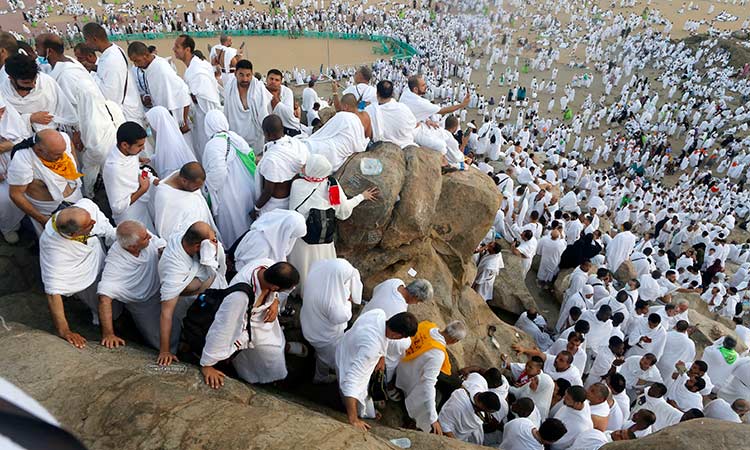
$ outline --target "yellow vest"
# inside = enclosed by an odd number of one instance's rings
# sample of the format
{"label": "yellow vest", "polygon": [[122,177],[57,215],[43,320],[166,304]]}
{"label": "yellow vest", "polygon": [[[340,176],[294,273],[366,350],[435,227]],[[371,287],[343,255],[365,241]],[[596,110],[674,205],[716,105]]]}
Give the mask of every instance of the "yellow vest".
{"label": "yellow vest", "polygon": [[438,349],[444,353],[444,360],[440,371],[446,375],[451,375],[451,366],[448,354],[445,346],[433,338],[430,334],[430,329],[437,328],[437,324],[427,321],[423,321],[418,324],[418,329],[416,335],[411,338],[411,345],[406,351],[403,361],[411,361],[429,350]]}

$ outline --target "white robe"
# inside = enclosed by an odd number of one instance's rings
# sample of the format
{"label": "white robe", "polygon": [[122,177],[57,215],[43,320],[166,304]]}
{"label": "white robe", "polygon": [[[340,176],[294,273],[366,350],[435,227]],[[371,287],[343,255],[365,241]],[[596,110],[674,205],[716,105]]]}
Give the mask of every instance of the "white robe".
{"label": "white robe", "polygon": [[[51,77],[43,73],[38,73],[35,87],[25,96],[20,96],[12,85],[10,78],[0,78],[0,93],[8,104],[14,107],[25,122],[29,122],[34,131],[39,131],[45,129],[55,129],[65,126],[78,126],[78,117],[73,107],[55,80]],[[49,124],[45,125],[30,122],[30,117],[34,112],[45,111],[52,115],[53,119]]]}
{"label": "white robe", "polygon": [[628,231],[624,231],[617,234],[607,246],[606,252],[607,266],[612,273],[616,272],[620,265],[629,258],[635,245],[637,239],[635,235]]}
{"label": "white robe", "polygon": [[[316,349],[316,364],[321,365],[327,370],[335,367],[335,358],[337,345],[343,336],[349,321],[352,317],[352,303],[361,303],[362,285],[359,272],[348,262],[342,259],[320,260],[312,266],[305,291],[306,293],[300,316],[302,330],[304,338]],[[325,376],[322,369],[320,375]]]}
{"label": "white robe", "polygon": [[537,248],[537,253],[541,255],[537,277],[540,281],[551,282],[559,271],[559,265],[562,254],[566,248],[566,242],[561,238],[554,240],[548,235],[539,240]]}
{"label": "white robe", "polygon": [[482,444],[484,440],[484,434],[482,426],[482,421],[477,415],[474,410],[474,401],[473,397],[479,392],[484,392],[488,390],[486,380],[482,385],[479,379],[479,384],[472,386],[465,384],[466,388],[460,388],[455,390],[444,404],[438,416],[439,422],[444,433],[450,432],[460,441],[477,444]]}
{"label": "white robe", "polygon": [[407,88],[402,92],[399,102],[406,105],[413,114],[418,122],[424,122],[437,113],[441,108],[440,106],[433,103],[428,100],[417,95]]}
{"label": "white robe", "polygon": [[626,358],[624,363],[620,367],[619,373],[626,379],[626,385],[628,389],[634,389],[639,381],[643,380],[648,383],[658,382],[662,382],[662,379],[655,364],[645,371],[640,368],[640,361],[643,356],[637,355]]}
{"label": "white robe", "polygon": [[[438,414],[436,408],[436,398],[435,385],[445,358],[444,352],[438,349],[431,349],[409,361],[402,361],[398,364],[396,380],[396,386],[405,393],[405,405],[409,416],[415,420],[418,428],[425,432],[429,432],[432,424],[438,420]],[[440,333],[438,328],[432,328],[429,335],[435,340],[445,346],[446,342],[444,338]]]}
{"label": "white robe", "polygon": [[153,60],[144,71],[153,106],[161,106],[170,111],[179,124],[183,124],[183,108],[192,104],[192,100],[190,96],[190,91],[186,83],[175,71],[167,60],[159,56],[155,56]]}
{"label": "white robe", "polygon": [[[42,162],[32,149],[28,148],[16,152],[8,167],[7,176],[7,183],[11,186],[25,186],[36,180],[42,181],[48,190],[52,200],[37,200],[24,193],[26,198],[42,215],[51,215],[63,201],[74,203],[82,198],[81,187],[81,179],[68,180],[44,166]],[[61,133],[67,145],[66,152],[76,166],[76,162],[71,149],[70,140],[66,133]],[[38,234],[41,234],[43,228],[36,221],[32,221]],[[64,193],[69,186],[74,189],[65,198]]]}
{"label": "white robe", "polygon": [[538,428],[532,421],[524,417],[520,417],[509,421],[505,424],[503,432],[503,439],[499,448],[506,450],[543,450],[544,446],[534,437],[533,430]]}
{"label": "white robe", "polygon": [[340,168],[349,157],[355,153],[362,152],[366,150],[369,139],[365,137],[365,131],[361,121],[356,114],[340,110],[317,131],[309,137],[302,139],[307,145],[311,154],[320,154],[326,157],[331,164],[334,173]]}
{"label": "white robe", "polygon": [[[183,231],[196,222],[200,221],[208,223],[212,229],[217,230],[208,205],[202,195],[200,190],[189,192],[173,188],[167,182],[170,178],[179,176],[178,172],[174,172],[162,180],[155,190],[154,197],[154,205],[155,227],[158,235],[167,240],[176,232]],[[216,237],[220,239],[218,230]]]}
{"label": "white robe", "polygon": [[159,261],[158,270],[161,283],[160,289],[161,301],[168,301],[178,298],[188,285],[196,278],[205,281],[215,274],[216,278],[210,287],[221,288],[226,287],[225,272],[226,272],[225,257],[223,247],[219,244],[217,253],[218,269],[200,263],[200,255],[191,256],[186,253],[182,245],[182,239],[186,228],[182,232],[176,233],[166,239],[167,244]]}
{"label": "white robe", "polygon": [[192,129],[193,147],[198,159],[202,159],[205,146],[211,137],[211,133],[207,133],[205,125],[206,114],[212,110],[221,110],[222,108],[218,82],[216,81],[213,68],[208,61],[204,61],[197,57],[193,57],[183,76],[189,90],[195,101],[191,101],[192,125]]}
{"label": "white robe", "polygon": [[502,253],[498,252],[497,254],[486,253],[481,255],[477,267],[477,274],[474,282],[477,291],[485,301],[489,301],[493,299],[494,284],[496,277],[501,269],[504,268]]}
{"label": "white robe", "polygon": [[[166,247],[166,242],[160,238],[152,236],[148,246],[135,256],[121,247],[119,243],[115,242],[107,253],[101,278],[97,288],[97,294],[106,296],[123,303],[133,318],[136,326],[149,345],[158,350],[160,343],[160,280],[158,271],[159,249]],[[178,331],[173,330],[174,335],[178,335]]]}
{"label": "white robe", "polygon": [[112,44],[101,53],[97,62],[97,71],[91,73],[100,89],[106,99],[120,105],[124,116],[129,121],[133,121],[142,125],[145,125],[145,116],[136,81],[128,66],[128,60],[123,50],[116,44]]}
{"label": "white robe", "polygon": [[385,356],[387,346],[386,329],[386,314],[381,310],[373,310],[359,316],[352,327],[344,333],[336,350],[335,360],[340,392],[343,397],[350,397],[356,399],[359,405],[360,415],[369,405],[367,390],[370,378],[380,358]]}
{"label": "white robe", "polygon": [[[291,180],[299,173],[306,162],[309,153],[306,146],[299,140],[291,138],[287,136],[283,137],[275,141],[268,142],[265,146],[264,155],[258,167],[258,171],[263,179],[275,183],[283,183]],[[260,214],[266,213],[278,208],[283,209],[288,209],[289,203],[289,197],[282,199],[271,197],[261,209]]]}
{"label": "white robe", "polygon": [[102,177],[115,224],[128,220],[137,220],[146,226],[149,231],[156,232],[149,207],[152,193],[157,187],[151,185],[147,191],[131,204],[131,195],[139,189],[139,179],[141,175],[139,155],[124,156],[117,147],[113,145],[102,168]]}
{"label": "white robe", "polygon": [[85,209],[96,223],[87,242],[83,243],[65,238],[53,229],[51,220],[47,222],[43,233],[40,238],[39,245],[41,272],[45,293],[51,295],[71,296],[84,290],[96,282],[101,272],[106,252],[98,236],[102,236],[108,246],[115,241],[115,232],[107,218],[91,200],[83,199],[75,203],[76,207]]}
{"label": "white robe", "polygon": [[679,410],[668,404],[665,397],[657,398],[651,397],[647,394],[640,397],[646,401],[641,405],[639,400],[633,410],[633,414],[640,409],[646,409],[652,411],[656,416],[656,421],[652,426],[653,433],[672,425],[679,423],[682,417],[683,413]]}
{"label": "white robe", "polygon": [[235,266],[238,270],[251,261],[259,259],[271,259],[276,262],[285,261],[292,249],[296,240],[304,236],[307,232],[304,217],[300,214],[294,211],[279,209],[265,214],[253,223],[248,233],[244,235],[234,251]]}
{"label": "white robe", "polygon": [[510,392],[517,398],[527,397],[533,400],[543,421],[548,417],[551,404],[552,396],[554,392],[555,383],[549,375],[545,373],[541,373],[537,375],[538,383],[537,390],[532,390],[530,382],[520,387],[511,387]]}
{"label": "white robe", "polygon": [[205,185],[210,197],[212,210],[223,239],[231,246],[238,238],[250,228],[251,220],[249,214],[253,211],[256,195],[256,166],[246,165],[245,161],[256,161],[253,151],[244,139],[232,131],[228,131],[228,125],[226,119],[221,113],[212,111],[208,114],[204,128],[210,136],[203,154],[202,164],[206,174]]}
{"label": "white robe", "polygon": [[[21,221],[25,215],[12,201],[9,196],[9,184],[6,178],[10,161],[10,152],[0,153],[0,231],[4,232],[15,231],[19,229]],[[1,94],[0,97],[0,108],[5,108],[5,112],[0,119],[0,137],[15,144],[28,137],[32,134],[32,130],[28,121],[24,121],[14,107],[7,104]]]}
{"label": "white robe", "polygon": [[555,414],[555,418],[562,421],[568,431],[557,441],[549,447],[553,450],[563,450],[569,448],[580,434],[593,429],[593,425],[589,403],[585,400],[583,409],[577,410],[565,405]]}
{"label": "white robe", "polygon": [[742,423],[740,416],[733,410],[730,403],[721,398],[717,398],[706,405],[703,410],[705,417],[737,423]]}
{"label": "white robe", "polygon": [[[263,303],[259,304],[261,299],[253,298],[254,304],[248,317],[249,298],[243,292],[235,292],[226,297],[222,303],[208,332],[200,362],[201,366],[212,366],[220,361],[228,359],[235,351],[240,350],[231,362],[241,379],[251,383],[269,383],[286,378],[287,372],[284,354],[286,341],[278,319],[268,323],[264,322],[266,312],[273,302],[273,298],[263,299]],[[256,269],[272,266],[275,262],[266,258],[252,262],[239,271],[232,281],[232,285],[241,282],[249,283],[253,288],[254,292],[260,294],[261,288]],[[276,296],[278,293],[269,292],[268,296]],[[250,326],[250,340],[246,331]]]}
{"label": "white robe", "polygon": [[194,152],[179,129],[179,125],[176,119],[163,107],[159,106],[155,106],[146,113],[146,117],[151,127],[156,132],[155,149],[155,153],[151,162],[159,177],[163,180],[166,175],[179,170],[187,163],[197,161]]}
{"label": "white robe", "polygon": [[[743,361],[739,356],[733,365],[728,364],[719,350],[716,346],[706,347],[703,354],[702,359],[708,366],[708,370],[707,373],[715,385],[714,392],[715,392],[726,386],[729,387],[729,379],[738,365],[738,364]],[[745,381],[750,381],[749,379]]]}
{"label": "white robe", "polygon": [[[750,399],[750,359],[746,358],[741,358],[732,366],[735,366],[729,377],[724,382],[718,392],[718,396],[726,401],[731,403],[738,399]],[[711,367],[709,364],[709,371]],[[705,353],[704,358],[705,361]]]}
{"label": "white robe", "polygon": [[695,344],[686,333],[681,333],[672,329],[672,331],[667,332],[662,356],[658,358],[657,365],[663,379],[669,383],[672,375],[675,371],[675,365],[678,361],[682,361],[689,367],[691,363],[695,360],[696,351]]}
{"label": "white robe", "polygon": [[265,140],[262,128],[262,121],[270,114],[272,97],[261,81],[253,78],[247,91],[247,109],[243,106],[240,96],[237,80],[233,75],[225,85],[225,98],[224,111],[230,126],[230,130],[235,132],[244,138],[258,156],[262,154]]}
{"label": "white robe", "polygon": [[372,124],[373,136],[373,142],[384,141],[391,142],[403,148],[414,144],[417,122],[413,114],[406,105],[392,99],[384,104],[371,104],[365,110],[370,116]]}
{"label": "white robe", "polygon": [[677,406],[677,408],[684,412],[694,408],[699,410],[703,410],[703,399],[700,392],[691,392],[684,386],[688,379],[688,374],[682,374],[671,384],[666,395],[667,399],[674,401]]}

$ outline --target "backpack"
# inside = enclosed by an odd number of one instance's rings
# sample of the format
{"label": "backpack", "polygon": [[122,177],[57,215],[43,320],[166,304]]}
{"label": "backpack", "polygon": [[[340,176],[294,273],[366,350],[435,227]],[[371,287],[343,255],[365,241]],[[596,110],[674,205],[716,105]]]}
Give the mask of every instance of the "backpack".
{"label": "backpack", "polygon": [[[198,296],[189,308],[182,322],[182,330],[180,338],[180,351],[185,354],[189,362],[199,361],[201,357],[205,343],[206,337],[220,307],[226,297],[235,292],[244,292],[248,297],[248,315],[253,306],[255,298],[252,286],[247,283],[241,282],[224,289],[208,289]],[[248,341],[252,339],[250,327],[248,322]]]}
{"label": "backpack", "polygon": [[[329,208],[324,210],[318,209],[310,209],[306,222],[307,234],[302,237],[303,241],[310,245],[325,244],[333,242],[336,234],[336,227],[337,221],[334,208]],[[338,189],[338,185],[337,181],[334,177],[328,176],[329,189],[334,188]],[[317,187],[295,209],[296,212],[317,190]]]}

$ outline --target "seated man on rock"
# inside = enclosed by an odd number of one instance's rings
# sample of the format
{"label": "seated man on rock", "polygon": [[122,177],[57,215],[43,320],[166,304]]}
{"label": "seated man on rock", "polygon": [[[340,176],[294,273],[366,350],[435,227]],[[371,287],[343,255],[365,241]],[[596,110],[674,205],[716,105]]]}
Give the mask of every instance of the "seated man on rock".
{"label": "seated man on rock", "polygon": [[168,241],[158,265],[158,270],[161,282],[161,301],[159,353],[157,361],[160,365],[169,365],[178,359],[175,355],[179,339],[179,333],[172,333],[173,329],[177,331],[181,329],[180,323],[195,298],[209,288],[223,289],[227,286],[225,276],[226,270],[225,255],[222,244],[217,239],[215,230],[206,222],[195,222],[183,232],[175,232]]}
{"label": "seated man on rock", "polygon": [[98,320],[98,302],[96,290],[106,254],[105,244],[111,244],[115,239],[115,231],[108,219],[91,200],[81,199],[74,205],[53,214],[46,224],[39,243],[41,274],[43,283],[54,325],[58,334],[76,347],[83,348],[86,343],[86,339],[70,330],[65,314],[62,296],[79,298],[91,309],[95,324]]}
{"label": "seated man on rock", "polygon": [[[99,316],[102,334],[102,345],[108,348],[115,348],[125,344],[124,340],[115,335],[112,323],[112,312],[113,302],[124,304],[125,309],[131,314],[136,326],[148,345],[158,350],[160,333],[159,329],[161,307],[160,294],[160,281],[158,269],[159,258],[166,245],[166,241],[149,233],[145,225],[138,221],[126,220],[119,224],[116,230],[117,241],[112,245],[106,257],[102,274],[97,290],[99,297]],[[172,330],[176,336],[180,332]]]}

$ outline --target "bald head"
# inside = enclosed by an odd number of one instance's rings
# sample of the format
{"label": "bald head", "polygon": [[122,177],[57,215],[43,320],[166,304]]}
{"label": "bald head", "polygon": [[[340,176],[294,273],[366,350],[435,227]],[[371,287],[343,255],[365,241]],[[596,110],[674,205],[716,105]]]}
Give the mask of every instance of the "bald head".
{"label": "bald head", "polygon": [[343,110],[349,112],[353,112],[357,111],[357,103],[358,105],[357,99],[353,94],[349,93],[341,97],[340,103]]}
{"label": "bald head", "polygon": [[55,223],[58,231],[60,233],[67,236],[73,236],[85,234],[87,228],[92,220],[90,214],[84,209],[75,206],[71,206],[60,211],[57,215]]}
{"label": "bald head", "polygon": [[262,129],[264,133],[266,141],[272,141],[277,140],[284,136],[284,130],[282,121],[280,117],[274,114],[270,114],[264,119],[262,123]]}
{"label": "bald head", "polygon": [[199,221],[190,226],[186,231],[182,239],[183,246],[197,247],[199,248],[202,241],[207,239],[210,240],[215,239],[215,233],[209,224],[205,222]]}
{"label": "bald head", "polygon": [[206,174],[204,169],[200,163],[194,161],[184,164],[179,172],[178,187],[181,190],[189,192],[193,192],[201,188],[206,178]]}
{"label": "bald head", "polygon": [[36,135],[36,143],[33,148],[35,152],[38,156],[46,161],[52,162],[57,161],[63,156],[67,148],[67,144],[61,133],[55,130],[47,129],[39,131]]}
{"label": "bald head", "polygon": [[560,232],[556,229],[555,229],[551,231],[550,234],[552,240],[556,240],[560,238]]}

